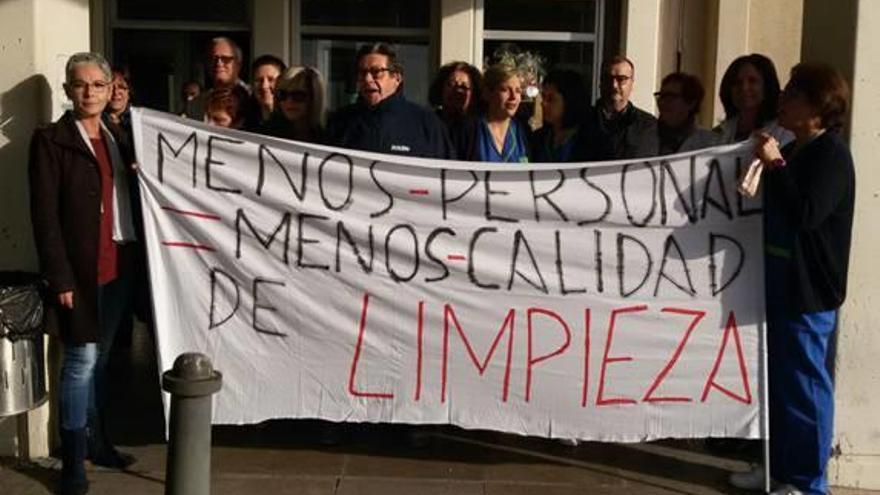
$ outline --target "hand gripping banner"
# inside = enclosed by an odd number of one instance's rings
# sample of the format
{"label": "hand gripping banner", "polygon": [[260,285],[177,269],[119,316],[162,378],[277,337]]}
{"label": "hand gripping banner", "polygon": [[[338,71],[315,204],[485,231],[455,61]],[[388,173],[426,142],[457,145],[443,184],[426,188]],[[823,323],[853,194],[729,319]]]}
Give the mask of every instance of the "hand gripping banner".
{"label": "hand gripping banner", "polygon": [[181,352],[201,351],[224,373],[224,387],[216,399],[214,423],[249,424],[273,418],[311,418],[355,422],[440,423],[532,435],[607,441],[636,441],[667,437],[764,437],[764,317],[761,203],[737,194],[737,177],[749,164],[749,148],[741,145],[633,162],[498,165],[397,157],[286,141],[213,127],[149,110],[137,110],[134,123],[160,364],[165,370]]}

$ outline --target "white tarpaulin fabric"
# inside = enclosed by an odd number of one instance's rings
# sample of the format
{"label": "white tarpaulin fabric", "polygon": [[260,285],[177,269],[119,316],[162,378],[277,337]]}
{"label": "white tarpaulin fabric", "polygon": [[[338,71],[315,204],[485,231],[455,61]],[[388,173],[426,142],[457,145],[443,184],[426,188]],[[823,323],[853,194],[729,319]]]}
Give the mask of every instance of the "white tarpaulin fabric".
{"label": "white tarpaulin fabric", "polygon": [[280,140],[217,128],[147,110],[134,111],[134,124],[161,369],[168,369],[180,352],[204,352],[224,375],[223,389],[215,398],[214,423],[243,424],[274,418],[313,418],[357,422],[444,423],[532,435],[611,441],[636,441],[664,437],[762,437],[763,272],[760,204],[736,194],[737,173],[748,165],[748,147],[730,146],[648,161],[581,164],[493,164],[430,160],[365,153]]}

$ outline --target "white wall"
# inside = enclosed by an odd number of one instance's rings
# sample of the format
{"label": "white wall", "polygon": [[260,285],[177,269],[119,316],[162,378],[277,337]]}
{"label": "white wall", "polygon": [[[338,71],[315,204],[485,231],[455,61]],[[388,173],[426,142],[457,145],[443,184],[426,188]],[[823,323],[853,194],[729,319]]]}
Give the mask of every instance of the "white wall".
{"label": "white wall", "polygon": [[[66,100],[63,94],[64,63],[69,55],[89,48],[89,0],[1,0],[0,5],[0,55],[3,64],[0,73],[0,213],[0,270],[37,270],[37,264],[29,220],[26,168],[30,135],[36,126],[57,118],[63,113]],[[48,455],[49,407],[45,406],[27,414],[28,444],[31,456]],[[5,420],[0,425],[0,455],[14,454],[15,421]]]}
{"label": "white wall", "polygon": [[835,372],[836,386],[835,455],[830,465],[829,473],[832,484],[867,489],[880,489],[880,400],[880,365],[876,356],[880,350],[880,332],[877,323],[878,308],[880,304],[880,265],[877,261],[877,254],[880,250],[880,232],[877,228],[876,212],[880,206],[880,172],[875,163],[880,153],[880,83],[880,41],[877,29],[880,24],[880,2],[873,0],[839,0],[832,3],[819,0],[807,0],[805,4],[803,59],[831,63],[849,78],[852,91],[852,110],[849,128],[850,144],[856,166],[856,202],[847,299],[841,311]]}

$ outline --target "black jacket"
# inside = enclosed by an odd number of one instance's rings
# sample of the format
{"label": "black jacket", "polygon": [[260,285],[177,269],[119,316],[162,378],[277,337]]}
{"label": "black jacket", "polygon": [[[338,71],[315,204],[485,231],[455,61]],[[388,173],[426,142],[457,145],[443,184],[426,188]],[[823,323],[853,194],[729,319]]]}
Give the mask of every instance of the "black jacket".
{"label": "black jacket", "polygon": [[[567,162],[589,162],[613,159],[613,152],[609,139],[595,126],[584,122],[572,138],[573,142],[571,155]],[[552,128],[546,124],[533,133],[530,142],[532,162],[550,162],[555,161],[551,155],[552,145]]]}
{"label": "black jacket", "polygon": [[368,107],[360,101],[342,108],[331,117],[326,130],[326,137],[328,144],[345,148],[367,151],[417,157],[445,159],[455,159],[455,154],[445,126],[433,112],[409,101],[399,91],[379,103],[376,107]]}
{"label": "black jacket", "polygon": [[789,313],[805,313],[837,309],[845,299],[855,195],[855,175],[852,157],[846,145],[836,133],[829,131],[818,137],[791,156],[794,147],[793,143],[783,149],[783,155],[791,157],[786,166],[766,173],[765,218],[775,212],[782,214],[782,219],[793,235],[786,296]]}
{"label": "black jacket", "polygon": [[659,147],[657,133],[657,119],[652,115],[635,107],[630,101],[624,110],[611,118],[606,118],[598,102],[590,112],[589,120],[604,134],[611,145],[613,159],[645,158],[657,156]]}
{"label": "black jacket", "polygon": [[[62,340],[69,345],[100,341],[97,304],[97,290],[98,252],[102,187],[97,161],[81,137],[73,114],[68,111],[56,122],[35,130],[31,141],[29,159],[30,210],[34,236],[42,274],[47,281],[52,298],[63,292],[73,291],[74,308],[59,310],[59,327]],[[125,255],[120,247],[120,264]],[[130,174],[129,183],[134,180]]]}

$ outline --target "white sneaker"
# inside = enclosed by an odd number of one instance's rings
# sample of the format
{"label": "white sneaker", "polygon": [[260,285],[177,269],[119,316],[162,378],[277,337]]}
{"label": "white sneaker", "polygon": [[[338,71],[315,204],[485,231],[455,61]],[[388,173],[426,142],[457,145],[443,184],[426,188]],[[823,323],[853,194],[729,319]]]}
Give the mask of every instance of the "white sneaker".
{"label": "white sneaker", "polygon": [[749,471],[732,473],[729,477],[728,480],[731,485],[737,488],[745,490],[762,491],[764,490],[764,469],[763,465],[754,465]]}
{"label": "white sneaker", "polygon": [[801,491],[792,485],[786,484],[778,487],[770,492],[770,495],[804,495]]}

